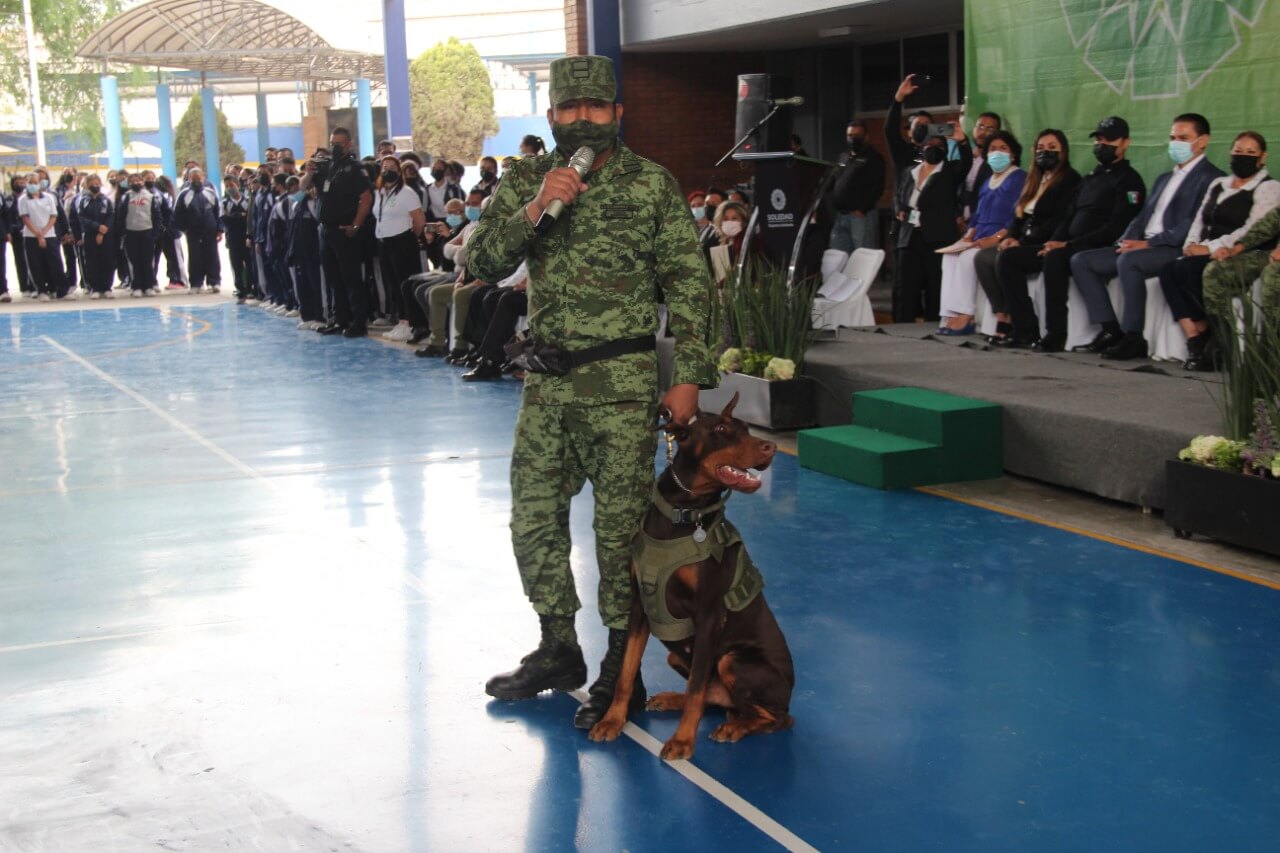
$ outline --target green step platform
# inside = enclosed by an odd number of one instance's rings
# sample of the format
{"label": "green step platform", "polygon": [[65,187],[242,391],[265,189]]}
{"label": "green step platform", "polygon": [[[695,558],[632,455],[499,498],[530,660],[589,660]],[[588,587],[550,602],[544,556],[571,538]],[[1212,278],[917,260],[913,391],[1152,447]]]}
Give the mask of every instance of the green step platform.
{"label": "green step platform", "polygon": [[797,435],[800,465],[874,488],[897,489],[941,483],[998,478],[1002,473],[1002,409],[998,405],[956,395],[919,388],[906,387],[854,393],[853,397],[854,425],[830,427],[802,431]]}

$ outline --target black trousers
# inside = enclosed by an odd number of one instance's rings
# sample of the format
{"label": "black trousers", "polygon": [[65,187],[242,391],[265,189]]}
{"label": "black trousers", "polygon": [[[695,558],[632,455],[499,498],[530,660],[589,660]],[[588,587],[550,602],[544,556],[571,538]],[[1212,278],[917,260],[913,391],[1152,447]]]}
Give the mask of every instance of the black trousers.
{"label": "black trousers", "polygon": [[21,292],[26,293],[34,292],[34,288],[30,280],[26,261],[25,248],[21,231],[11,232],[11,238],[19,288]]}
{"label": "black trousers", "polygon": [[1211,256],[1183,256],[1161,268],[1158,274],[1162,290],[1165,296],[1174,318],[1178,320],[1188,319],[1194,321],[1203,321],[1207,319],[1204,309],[1203,284],[1203,274],[1205,269],[1212,260]]}
{"label": "black trousers", "polygon": [[321,230],[321,252],[324,275],[334,295],[334,317],[337,324],[345,327],[354,324],[364,327],[368,318],[368,289],[363,276],[359,236],[347,237],[338,226],[324,225]]}
{"label": "black trousers", "polygon": [[[7,268],[6,252],[4,250],[4,245],[0,244],[0,294],[8,293]],[[6,238],[6,242],[8,242],[9,234],[7,230],[3,233]]]}
{"label": "black trousers", "polygon": [[124,238],[124,248],[128,263],[131,289],[135,291],[141,291],[156,288],[155,263],[155,244],[156,240],[151,231],[126,231]]}
{"label": "black trousers", "polygon": [[923,310],[925,321],[937,321],[940,314],[940,297],[942,278],[942,257],[934,251],[942,246],[927,244],[917,234],[912,236],[910,244],[897,250],[897,275],[893,291],[893,318],[895,323],[913,323]]}
{"label": "black trousers", "polygon": [[153,269],[158,271],[160,258],[162,254],[165,260],[166,274],[169,283],[183,283],[182,269],[177,250],[177,241],[181,238],[181,234],[162,231],[154,250],[154,262]]}
{"label": "black trousers", "polygon": [[418,241],[411,229],[400,234],[379,240],[379,249],[378,258],[382,272],[383,287],[386,294],[388,316],[398,319],[407,319],[409,309],[404,300],[402,284],[410,277],[423,272]]}
{"label": "black trousers", "polygon": [[217,231],[199,232],[190,230],[186,235],[188,254],[188,263],[189,285],[194,288],[207,284],[211,286],[221,286],[221,262],[218,250]]}
{"label": "black trousers", "polygon": [[484,284],[476,288],[472,293],[469,299],[467,319],[461,332],[463,339],[473,346],[478,347],[482,341],[487,330],[492,311],[485,312],[486,299],[491,296],[495,296],[499,289],[496,285]]}
{"label": "black trousers", "polygon": [[233,284],[237,296],[246,297],[250,296],[253,291],[252,282],[254,274],[251,269],[250,262],[250,252],[245,243],[246,237],[244,229],[235,230],[230,228],[224,236],[227,246]]}
{"label": "black trousers", "polygon": [[325,320],[324,313],[321,278],[321,270],[319,262],[315,259],[294,266],[293,270],[301,321],[308,322]]}
{"label": "black trousers", "polygon": [[[85,286],[90,292],[105,293],[110,290],[115,274],[116,261],[115,236],[109,233],[105,235],[86,235],[83,247]],[[97,239],[102,236],[102,243],[98,244]]]}
{"label": "black trousers", "polygon": [[74,243],[63,243],[62,248],[63,265],[66,282],[66,293],[76,289],[78,285],[78,260],[77,249]]}
{"label": "black trousers", "polygon": [[45,248],[40,248],[38,238],[24,237],[24,245],[29,275],[37,293],[57,298],[68,292],[63,268],[60,246],[56,238],[51,235],[45,238]]}
{"label": "black trousers", "polygon": [[[1039,321],[1029,294],[1027,278],[1042,271],[1044,264],[1038,254],[1043,245],[1031,244],[998,251],[994,248],[980,251],[975,266],[979,281],[995,313],[1010,314],[1016,337],[1026,339],[1038,339],[1040,335]],[[1065,332],[1065,309],[1063,315],[1063,332]]]}
{"label": "black trousers", "polygon": [[494,312],[482,341],[479,346],[480,354],[488,360],[499,363],[504,362],[506,358],[503,347],[514,335],[518,320],[527,313],[528,305],[527,292],[510,289],[502,289],[498,298]]}

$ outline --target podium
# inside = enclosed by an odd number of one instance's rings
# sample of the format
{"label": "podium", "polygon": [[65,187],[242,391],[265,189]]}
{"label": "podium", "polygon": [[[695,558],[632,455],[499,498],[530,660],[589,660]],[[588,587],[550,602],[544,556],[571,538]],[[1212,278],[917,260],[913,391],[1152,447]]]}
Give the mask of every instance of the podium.
{"label": "podium", "polygon": [[[822,223],[819,209],[822,198],[835,174],[833,163],[785,151],[781,152],[741,152],[733,154],[733,159],[755,165],[756,169],[753,185],[753,208],[739,262],[740,272],[747,256],[756,252],[774,264],[788,269],[788,284],[806,275],[817,273],[821,252],[806,251],[815,235],[826,236],[822,229],[830,230],[830,223]],[[748,241],[759,241],[758,247],[750,245]]]}

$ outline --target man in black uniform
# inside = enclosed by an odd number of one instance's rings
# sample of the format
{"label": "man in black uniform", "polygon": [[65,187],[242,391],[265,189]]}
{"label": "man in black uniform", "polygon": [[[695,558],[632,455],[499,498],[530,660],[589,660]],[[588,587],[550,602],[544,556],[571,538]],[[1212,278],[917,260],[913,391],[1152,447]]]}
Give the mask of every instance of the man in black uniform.
{"label": "man in black uniform", "polygon": [[[1128,125],[1124,118],[1113,116],[1102,120],[1091,134],[1096,140],[1093,150],[1099,166],[1084,179],[1060,226],[1040,252],[1045,289],[1046,333],[1038,342],[1039,322],[1032,303],[1025,291],[1008,295],[1015,340],[1034,342],[1031,348],[1041,352],[1061,352],[1067,341],[1067,306],[1071,258],[1078,252],[1110,246],[1118,240],[1141,208],[1145,197],[1145,182],[1125,157],[1130,142]],[[1028,258],[1025,274],[1034,274],[1038,263]]]}
{"label": "man in black uniform", "polygon": [[372,192],[368,178],[360,162],[351,151],[352,139],[349,129],[338,127],[330,135],[331,159],[320,163],[304,190],[313,182],[317,188],[321,231],[322,263],[325,277],[332,285],[335,296],[335,322],[317,330],[324,334],[340,333],[351,339],[367,335],[368,296],[361,270],[361,247],[358,236],[372,206]]}

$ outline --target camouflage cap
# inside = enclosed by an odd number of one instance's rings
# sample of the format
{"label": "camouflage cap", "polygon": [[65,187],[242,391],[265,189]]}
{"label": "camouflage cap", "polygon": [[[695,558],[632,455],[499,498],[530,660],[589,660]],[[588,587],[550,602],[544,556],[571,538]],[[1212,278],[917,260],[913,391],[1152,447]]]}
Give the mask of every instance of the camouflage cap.
{"label": "camouflage cap", "polygon": [[584,98],[598,99],[612,103],[616,100],[617,90],[614,65],[609,57],[593,55],[566,57],[553,61],[550,66],[549,100],[552,106],[573,100]]}

